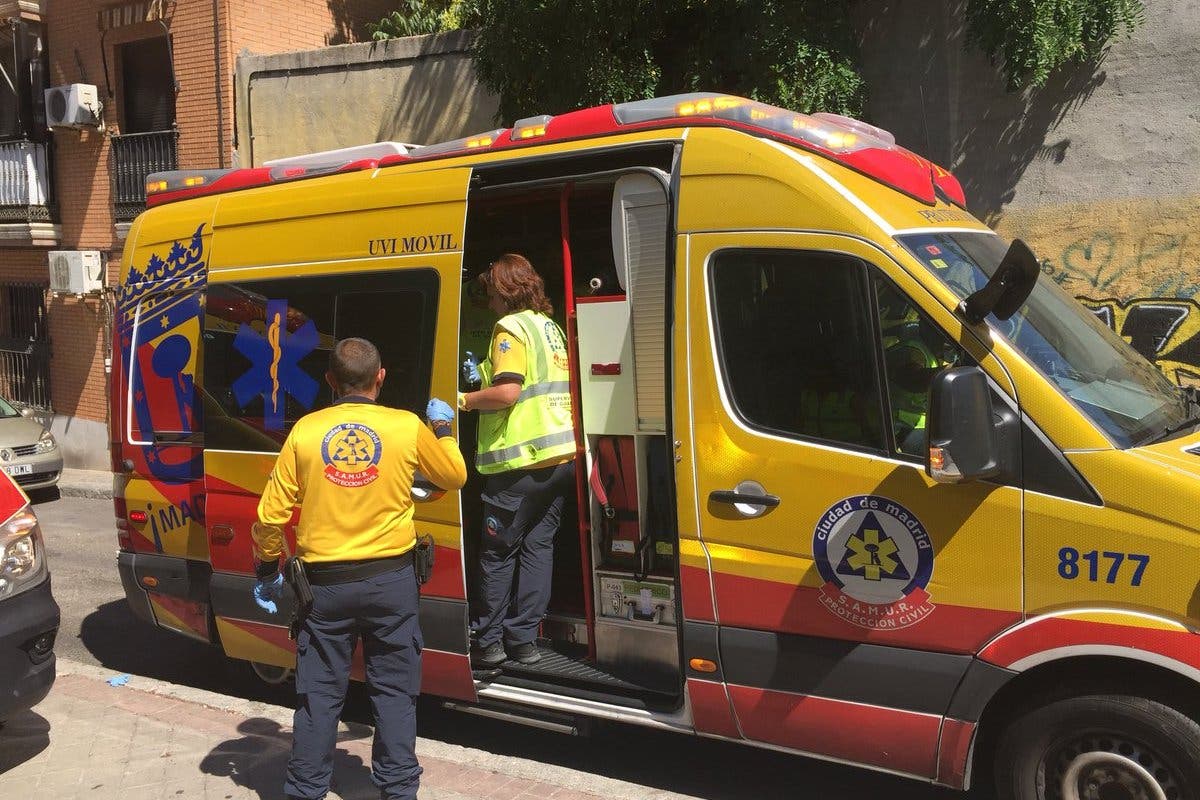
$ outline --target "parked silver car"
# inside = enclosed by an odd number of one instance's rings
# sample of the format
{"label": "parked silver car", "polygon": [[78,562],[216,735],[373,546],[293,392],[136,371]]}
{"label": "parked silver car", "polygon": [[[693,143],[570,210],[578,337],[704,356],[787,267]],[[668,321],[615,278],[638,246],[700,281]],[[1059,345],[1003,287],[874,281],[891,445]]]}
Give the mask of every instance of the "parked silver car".
{"label": "parked silver car", "polygon": [[16,483],[26,490],[48,488],[57,484],[63,465],[62,454],[53,435],[34,419],[24,414],[9,402],[0,397],[0,470],[11,476]]}

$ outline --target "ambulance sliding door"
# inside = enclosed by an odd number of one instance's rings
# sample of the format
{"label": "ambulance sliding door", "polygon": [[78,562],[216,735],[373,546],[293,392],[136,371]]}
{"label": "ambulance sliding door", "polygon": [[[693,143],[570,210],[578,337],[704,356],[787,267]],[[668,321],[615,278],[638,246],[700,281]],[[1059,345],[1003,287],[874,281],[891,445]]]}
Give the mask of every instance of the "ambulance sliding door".
{"label": "ambulance sliding door", "polygon": [[[291,607],[281,607],[279,615],[266,615],[251,600],[252,571],[250,531],[259,498],[284,437],[298,418],[334,400],[324,378],[330,349],[338,339],[360,335],[378,345],[387,374],[379,403],[423,415],[430,396],[452,400],[456,392],[457,328],[438,321],[458,320],[466,170],[426,173],[419,184],[390,175],[376,178],[371,190],[316,198],[312,204],[325,210],[346,202],[376,206],[317,220],[306,218],[304,197],[286,205],[298,218],[253,223],[261,211],[231,195],[217,213],[216,236],[221,258],[210,271],[205,332],[205,386],[209,401],[206,438],[207,516],[213,567],[212,596],[218,631],[229,656],[285,667],[294,664],[294,645],[286,636]],[[421,621],[425,644],[422,690],[467,701],[476,699],[468,661],[467,609],[461,549],[460,497],[458,491],[444,492],[419,479],[415,488],[417,533],[433,535],[437,548],[434,575],[421,591]],[[291,548],[301,509],[286,530]],[[362,678],[361,657],[355,656],[355,676]]]}

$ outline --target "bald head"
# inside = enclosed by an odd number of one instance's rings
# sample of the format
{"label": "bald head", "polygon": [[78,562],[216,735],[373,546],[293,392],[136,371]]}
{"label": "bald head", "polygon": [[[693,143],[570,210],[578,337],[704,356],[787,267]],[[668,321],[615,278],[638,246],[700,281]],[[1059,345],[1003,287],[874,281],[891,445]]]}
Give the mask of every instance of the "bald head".
{"label": "bald head", "polygon": [[356,394],[371,397],[377,395],[384,376],[379,353],[376,347],[366,339],[358,338],[347,338],[337,342],[330,354],[327,380],[338,395]]}

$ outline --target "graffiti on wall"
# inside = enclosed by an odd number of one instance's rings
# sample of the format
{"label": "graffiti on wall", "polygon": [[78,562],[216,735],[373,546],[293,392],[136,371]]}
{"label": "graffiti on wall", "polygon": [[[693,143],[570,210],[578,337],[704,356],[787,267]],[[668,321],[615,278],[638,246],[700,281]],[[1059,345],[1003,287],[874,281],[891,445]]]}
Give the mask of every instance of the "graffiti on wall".
{"label": "graffiti on wall", "polygon": [[1003,236],[1024,238],[1042,259],[1043,273],[1090,309],[1175,383],[1200,386],[1200,235],[1195,234],[1200,216],[1200,197],[1081,204],[1007,213],[996,227]]}
{"label": "graffiti on wall", "polygon": [[1180,385],[1200,385],[1200,305],[1191,299],[1159,298],[1136,299],[1124,303],[1116,299],[1100,300],[1077,298],[1145,357],[1157,364],[1168,377]]}

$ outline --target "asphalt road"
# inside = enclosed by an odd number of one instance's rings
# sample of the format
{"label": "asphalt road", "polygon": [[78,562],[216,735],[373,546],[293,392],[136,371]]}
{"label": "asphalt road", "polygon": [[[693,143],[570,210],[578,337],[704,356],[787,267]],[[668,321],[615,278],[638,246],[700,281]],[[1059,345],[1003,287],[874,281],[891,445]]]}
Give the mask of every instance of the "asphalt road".
{"label": "asphalt road", "polygon": [[[425,699],[418,714],[421,736],[513,757],[530,759],[708,800],[733,800],[737,798],[805,800],[859,800],[876,797],[891,800],[948,800],[965,796],[908,780],[741,745],[614,724],[597,725],[589,736],[573,737],[444,710],[436,700]],[[126,605],[115,563],[116,541],[111,500],[40,497],[34,501],[46,535],[55,596],[62,609],[63,622],[55,651],[62,656],[122,673],[136,674],[233,696],[288,706],[292,704],[290,689],[263,685],[244,663],[229,660],[217,650],[181,636],[152,628],[134,617]],[[354,687],[344,718],[370,724],[370,710],[361,687]],[[975,791],[972,800],[987,800],[987,796]]]}

